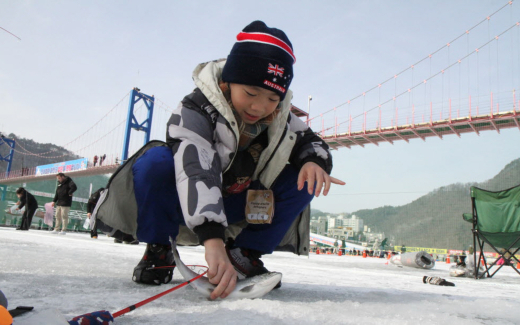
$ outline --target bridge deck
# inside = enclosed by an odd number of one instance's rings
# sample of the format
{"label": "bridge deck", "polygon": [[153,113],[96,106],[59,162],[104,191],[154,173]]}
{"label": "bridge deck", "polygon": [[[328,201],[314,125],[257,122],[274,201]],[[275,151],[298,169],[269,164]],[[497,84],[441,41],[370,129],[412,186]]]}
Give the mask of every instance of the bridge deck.
{"label": "bridge deck", "polygon": [[419,138],[423,140],[428,137],[438,137],[442,139],[444,135],[454,134],[460,137],[461,133],[480,133],[480,131],[493,130],[498,132],[502,129],[516,127],[520,129],[520,113],[516,111],[510,111],[490,115],[472,116],[425,123],[413,124],[391,127],[331,135],[326,135],[322,136],[332,149],[338,149],[343,147],[350,148],[353,146],[359,146],[363,147],[367,144],[372,144],[379,145],[380,142],[388,142],[392,144],[395,141],[402,140],[407,141]]}
{"label": "bridge deck", "polygon": [[[343,147],[350,148],[353,146],[359,146],[363,147],[367,144],[372,144],[379,145],[380,142],[388,142],[392,144],[395,141],[403,140],[408,142],[411,139],[420,139],[424,140],[429,137],[438,137],[442,139],[444,135],[450,135],[454,134],[459,136],[464,133],[475,133],[479,134],[481,131],[492,130],[498,132],[502,129],[515,127],[520,129],[520,113],[516,111],[501,112],[494,114],[475,116],[471,116],[453,119],[449,119],[431,122],[405,125],[345,133],[333,135],[323,135],[322,137],[329,145],[333,149],[338,149]],[[12,171],[7,178],[5,174],[0,175],[0,184],[5,185],[34,182],[55,179],[56,175],[52,174],[40,176],[35,176],[35,168],[32,168],[22,176],[22,171]],[[115,172],[120,165],[118,164],[111,164],[103,166],[91,166],[84,170],[72,171],[66,174],[72,177],[109,174]]]}
{"label": "bridge deck", "polygon": [[[21,171],[12,171],[6,179],[5,175],[0,175],[0,184],[5,185],[10,185],[14,184],[35,182],[49,180],[56,180],[56,174],[52,174],[37,176],[35,174],[35,168],[31,168],[27,174],[21,175]],[[108,174],[115,172],[120,165],[121,164],[113,164],[109,165],[99,166],[93,167],[93,166],[83,170],[81,170],[66,172],[66,175],[72,177],[77,177]]]}

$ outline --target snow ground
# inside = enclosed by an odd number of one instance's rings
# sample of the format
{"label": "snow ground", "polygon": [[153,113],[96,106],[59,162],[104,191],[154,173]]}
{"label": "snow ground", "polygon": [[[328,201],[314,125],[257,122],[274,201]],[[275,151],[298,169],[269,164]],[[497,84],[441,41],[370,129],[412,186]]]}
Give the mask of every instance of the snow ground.
{"label": "snow ground", "polygon": [[[259,300],[207,300],[191,287],[184,287],[116,319],[114,324],[360,324],[520,324],[517,308],[520,304],[520,277],[511,268],[503,269],[491,279],[477,280],[465,278],[450,278],[448,272],[449,265],[439,261],[432,271],[387,265],[383,259],[312,254],[309,258],[286,253],[276,253],[262,258],[268,269],[283,272],[283,287],[272,292]],[[102,236],[95,241],[83,233],[69,233],[65,236],[53,235],[46,231],[33,230],[26,232],[0,227],[0,288],[9,300],[9,309],[22,305],[34,306],[36,310],[57,309],[68,319],[84,313],[105,309],[113,313],[168,289],[182,282],[182,276],[176,271],[172,283],[159,286],[138,285],[131,280],[132,271],[144,252],[145,244],[135,245],[114,244],[112,239]],[[186,264],[205,264],[203,247],[179,247],[180,254]],[[455,283],[455,288],[422,284],[422,275],[440,276]],[[28,316],[16,317],[14,324],[21,324]]]}

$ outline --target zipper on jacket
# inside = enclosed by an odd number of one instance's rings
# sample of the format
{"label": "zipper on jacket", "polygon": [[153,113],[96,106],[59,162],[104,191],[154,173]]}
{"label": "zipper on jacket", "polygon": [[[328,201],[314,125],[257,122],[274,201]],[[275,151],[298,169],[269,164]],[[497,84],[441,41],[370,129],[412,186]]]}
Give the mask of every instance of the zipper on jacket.
{"label": "zipper on jacket", "polygon": [[[262,174],[267,167],[270,162],[274,156],[277,150],[281,144],[287,132],[287,123],[284,128],[284,130],[277,145],[273,151],[269,158],[262,169],[258,174],[257,179],[260,179],[261,174]],[[279,175],[279,173],[274,180],[273,183],[275,182]]]}

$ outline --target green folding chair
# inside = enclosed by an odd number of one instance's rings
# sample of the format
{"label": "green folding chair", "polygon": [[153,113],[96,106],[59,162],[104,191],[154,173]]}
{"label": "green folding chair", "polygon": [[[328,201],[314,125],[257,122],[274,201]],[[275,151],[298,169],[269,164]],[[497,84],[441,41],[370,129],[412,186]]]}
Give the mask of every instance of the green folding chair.
{"label": "green folding chair", "polygon": [[[471,187],[470,192],[472,203],[472,214],[467,213],[463,214],[463,220],[473,223],[472,234],[473,232],[474,254],[475,278],[478,279],[486,276],[491,277],[497,273],[503,266],[511,266],[520,276],[520,271],[514,267],[520,262],[515,255],[520,249],[520,185],[512,188],[495,192],[485,190],[475,187]],[[497,265],[499,258],[488,266],[484,252],[484,245],[487,244],[494,249],[505,262],[512,258],[516,262]],[[482,260],[484,261],[483,265],[485,272],[479,272]],[[491,273],[493,268],[497,268]]]}

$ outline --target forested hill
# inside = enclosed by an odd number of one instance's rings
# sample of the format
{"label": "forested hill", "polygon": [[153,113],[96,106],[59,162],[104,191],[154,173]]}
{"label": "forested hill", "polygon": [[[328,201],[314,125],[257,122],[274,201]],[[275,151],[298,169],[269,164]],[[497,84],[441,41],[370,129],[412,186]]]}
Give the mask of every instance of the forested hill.
{"label": "forested hill", "polygon": [[471,212],[471,202],[469,194],[470,187],[474,186],[488,190],[496,191],[513,187],[520,184],[520,159],[516,159],[507,165],[493,178],[482,183],[453,184],[439,188],[427,194],[408,204],[399,207],[387,206],[374,209],[366,209],[352,212],[358,217],[364,220],[364,224],[369,226],[372,231],[383,231],[387,237],[392,238],[395,245],[399,245],[457,249],[467,248],[472,243],[471,224],[462,220],[462,214]]}
{"label": "forested hill", "polygon": [[[8,135],[0,131],[0,133],[3,134],[6,139],[14,139],[16,143],[14,156],[11,170],[19,170],[23,167],[33,167],[81,158],[62,147],[49,143],[38,143],[31,139],[21,138],[12,133]],[[4,143],[0,147],[0,154],[4,157],[9,154],[10,147]],[[7,162],[0,162],[0,172],[5,172],[7,167]]]}
{"label": "forested hill", "polygon": [[375,230],[384,231],[387,236],[393,236],[396,245],[400,245],[459,249],[466,248],[472,243],[471,230],[471,224],[462,220],[462,213],[471,212],[471,203],[469,192],[471,185],[488,190],[495,191],[512,187],[520,184],[520,159],[516,159],[510,163],[492,179],[481,183],[454,184],[439,188],[406,205],[398,207],[383,207],[371,210],[361,210],[353,213],[363,219],[365,223]]}

